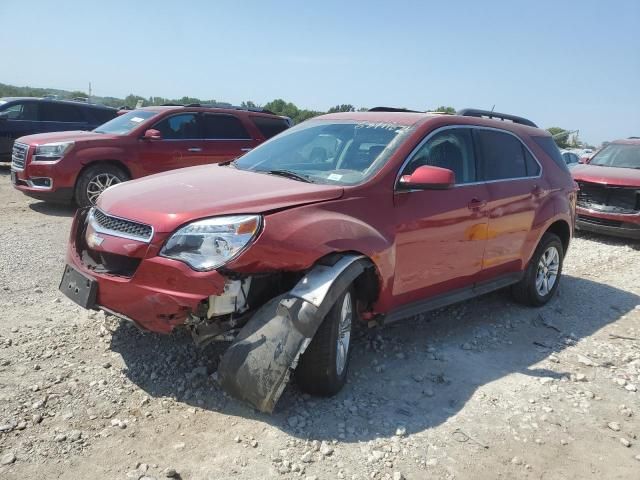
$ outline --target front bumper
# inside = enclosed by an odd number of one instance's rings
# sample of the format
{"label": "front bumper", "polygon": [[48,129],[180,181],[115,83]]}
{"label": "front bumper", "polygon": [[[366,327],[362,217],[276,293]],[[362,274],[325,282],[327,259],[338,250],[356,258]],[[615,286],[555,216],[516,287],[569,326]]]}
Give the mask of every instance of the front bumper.
{"label": "front bumper", "polygon": [[632,239],[640,239],[640,214],[615,214],[603,213],[579,207],[575,210],[577,215],[576,222],[577,229],[591,231],[597,233]]}
{"label": "front bumper", "polygon": [[[40,200],[62,203],[68,203],[72,201],[74,195],[75,177],[76,172],[70,169],[65,165],[70,162],[66,157],[58,162],[54,163],[32,163],[31,159],[33,147],[28,148],[23,168],[16,168],[12,163],[12,180],[14,188],[33,198]],[[62,164],[63,160],[66,164]]]}
{"label": "front bumper", "polygon": [[88,267],[81,257],[81,252],[87,248],[84,238],[87,210],[79,210],[74,219],[67,251],[66,260],[69,265],[86,276],[96,280],[98,287],[94,307],[135,322],[140,328],[159,333],[169,333],[177,326],[184,324],[191,312],[197,312],[202,302],[212,295],[220,295],[224,292],[225,278],[216,271],[210,272],[196,272],[181,262],[156,256],[164,239],[159,239],[147,246],[138,242],[101,234],[104,238],[103,246],[116,245],[121,252],[132,251],[142,252],[142,257],[137,268],[131,277],[96,272]]}

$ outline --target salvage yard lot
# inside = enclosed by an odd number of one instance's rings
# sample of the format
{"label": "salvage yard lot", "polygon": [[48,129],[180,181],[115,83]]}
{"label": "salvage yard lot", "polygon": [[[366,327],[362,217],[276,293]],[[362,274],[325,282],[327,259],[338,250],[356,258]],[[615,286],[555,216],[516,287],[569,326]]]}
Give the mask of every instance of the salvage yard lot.
{"label": "salvage yard lot", "polygon": [[174,468],[183,479],[252,478],[382,479],[465,478],[636,479],[640,468],[640,254],[640,244],[590,235],[578,236],[570,248],[557,297],[540,310],[519,306],[503,291],[381,329],[361,329],[356,333],[349,382],[335,398],[321,399],[303,395],[291,384],[272,415],[260,414],[223,394],[212,377],[222,345],[215,345],[199,352],[185,333],[166,337],[142,333],[113,317],[80,309],[57,292],[73,210],[32,201],[10,188],[8,168],[0,171],[0,478],[162,478]]}

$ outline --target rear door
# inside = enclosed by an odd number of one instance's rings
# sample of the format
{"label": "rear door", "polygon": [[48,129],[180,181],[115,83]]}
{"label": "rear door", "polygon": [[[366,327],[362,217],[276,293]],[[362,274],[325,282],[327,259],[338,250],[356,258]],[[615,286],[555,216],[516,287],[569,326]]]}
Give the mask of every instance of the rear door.
{"label": "rear door", "polygon": [[139,139],[139,166],[145,175],[196,165],[202,163],[203,142],[197,112],[186,112],[173,114],[165,117],[148,128],[160,131],[161,139],[148,140],[144,139]]}
{"label": "rear door", "polygon": [[483,263],[483,278],[487,279],[502,274],[521,271],[524,247],[532,228],[536,211],[547,193],[548,187],[541,177],[541,166],[530,151],[516,135],[503,130],[484,128],[474,128],[474,138],[480,162],[480,176],[486,183],[489,191],[487,240]]}
{"label": "rear door", "polygon": [[198,162],[202,164],[209,163],[218,163],[235,159],[239,157],[256,146],[259,140],[253,138],[243,123],[239,118],[232,114],[214,113],[203,113],[200,118],[202,127],[203,138],[202,147],[199,157]]}
{"label": "rear door", "polygon": [[39,132],[47,133],[48,132],[80,130],[89,130],[90,126],[85,115],[81,110],[80,106],[64,103],[42,101],[39,105],[39,127]]}
{"label": "rear door", "polygon": [[11,155],[11,151],[14,140],[20,137],[36,133],[40,133],[38,121],[38,101],[26,100],[13,103],[5,107],[0,113],[0,154],[3,158]]}

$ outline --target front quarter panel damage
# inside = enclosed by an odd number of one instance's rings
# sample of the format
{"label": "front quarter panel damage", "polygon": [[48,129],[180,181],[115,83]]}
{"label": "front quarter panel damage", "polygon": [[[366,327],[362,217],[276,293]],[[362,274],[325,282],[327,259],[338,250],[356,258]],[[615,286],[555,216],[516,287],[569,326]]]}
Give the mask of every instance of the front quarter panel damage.
{"label": "front quarter panel damage", "polygon": [[260,411],[272,412],[289,379],[290,374],[295,368],[300,357],[313,338],[318,328],[336,300],[371,263],[361,255],[343,255],[318,264],[303,277],[294,289],[269,301],[254,314],[222,357],[218,371],[219,384],[230,394],[249,403]]}

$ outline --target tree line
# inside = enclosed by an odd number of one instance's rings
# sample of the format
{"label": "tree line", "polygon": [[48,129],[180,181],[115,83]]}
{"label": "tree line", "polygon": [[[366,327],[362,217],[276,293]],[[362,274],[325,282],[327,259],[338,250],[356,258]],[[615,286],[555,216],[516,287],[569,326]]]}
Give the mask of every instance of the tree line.
{"label": "tree line", "polygon": [[[231,106],[230,103],[213,99],[206,100],[193,97],[184,96],[180,98],[171,98],[155,96],[146,97],[130,94],[123,98],[107,96],[92,96],[90,100],[93,103],[98,103],[117,108],[133,108],[140,104],[144,106],[155,106],[169,104],[184,105],[197,103],[214,105],[222,107]],[[250,100],[241,102],[240,107],[247,108],[263,108],[279,115],[290,117],[296,124],[316,116],[326,113],[366,111],[367,107],[356,107],[351,104],[340,104],[330,108],[325,112],[316,110],[301,108],[293,103],[280,99],[275,99],[263,105],[258,104]],[[0,83],[0,97],[39,97],[52,96],[58,99],[88,99],[88,93],[81,91],[71,91],[56,89],[14,86]],[[552,127],[547,130],[552,133],[559,148],[582,147],[588,146],[579,141],[577,133],[558,127]],[[453,107],[441,105],[435,108],[428,108],[425,110],[452,114],[457,111]]]}

